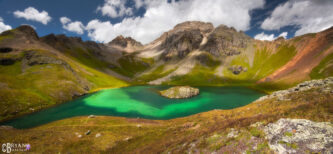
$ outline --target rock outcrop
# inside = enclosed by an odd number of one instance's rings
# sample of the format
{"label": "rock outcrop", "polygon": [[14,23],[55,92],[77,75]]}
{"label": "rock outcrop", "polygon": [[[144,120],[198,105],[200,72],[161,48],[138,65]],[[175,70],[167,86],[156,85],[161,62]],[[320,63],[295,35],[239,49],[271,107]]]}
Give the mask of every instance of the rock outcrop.
{"label": "rock outcrop", "polygon": [[72,72],[74,72],[74,71],[68,63],[62,60],[55,58],[51,56],[46,56],[48,55],[41,54],[35,51],[27,51],[24,53],[24,57],[22,61],[22,66],[23,72],[28,68],[35,65],[52,64],[62,65],[64,68]]}
{"label": "rock outcrop", "polygon": [[110,42],[109,41],[108,45],[114,45],[119,46],[125,48],[130,46],[133,47],[139,47],[144,46],[139,42],[130,37],[125,37],[121,35],[119,36],[118,36]]}
{"label": "rock outcrop", "polygon": [[295,92],[305,91],[316,88],[317,89],[320,91],[325,92],[327,92],[333,94],[333,88],[332,90],[333,81],[333,77],[329,77],[325,79],[314,80],[306,81],[297,85],[297,86],[290,88],[286,90],[282,90],[274,92],[272,94],[260,97],[257,101],[262,101],[262,100],[275,98],[279,101],[286,100],[288,100],[288,95]]}
{"label": "rock outcrop", "polygon": [[242,66],[236,65],[230,67],[227,69],[233,73],[233,74],[237,75],[241,73],[242,72],[247,72],[247,68]]}
{"label": "rock outcrop", "polygon": [[211,23],[200,22],[198,21],[189,21],[187,22],[181,23],[177,25],[171,30],[167,32],[164,33],[161,37],[154,41],[155,42],[161,41],[161,45],[159,46],[160,50],[164,50],[160,58],[166,61],[175,58],[181,59],[183,58],[191,52],[198,49],[206,36],[208,36],[209,33],[215,29]]}
{"label": "rock outcrop", "polygon": [[175,99],[189,98],[195,96],[199,94],[199,90],[198,88],[194,88],[189,86],[175,86],[177,87],[173,87],[166,90],[160,91],[160,94],[165,97]]}
{"label": "rock outcrop", "polygon": [[281,154],[288,153],[329,153],[333,151],[333,130],[332,123],[326,122],[314,122],[309,120],[303,119],[281,119],[276,122],[269,124],[263,129],[266,134],[266,138],[269,142],[270,148],[276,152]]}
{"label": "rock outcrop", "polygon": [[174,34],[168,35],[166,39],[164,41],[161,46],[161,48],[165,50],[162,55],[162,56],[164,60],[168,60],[174,57],[183,58],[189,53],[194,50],[198,49],[203,37],[199,29],[196,29],[192,30],[185,30]]}
{"label": "rock outcrop", "polygon": [[240,49],[245,49],[249,43],[249,42],[253,39],[245,34],[245,33],[241,32],[237,32],[234,28],[230,28],[224,25],[221,25],[216,28],[215,29],[208,37],[207,43],[201,48],[201,50],[206,51],[216,56],[229,56],[236,55],[240,54]]}

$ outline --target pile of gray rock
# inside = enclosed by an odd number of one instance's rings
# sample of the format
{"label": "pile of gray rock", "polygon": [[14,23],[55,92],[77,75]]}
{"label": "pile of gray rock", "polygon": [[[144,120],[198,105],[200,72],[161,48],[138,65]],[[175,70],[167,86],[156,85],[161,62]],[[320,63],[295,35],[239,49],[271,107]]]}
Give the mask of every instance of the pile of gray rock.
{"label": "pile of gray rock", "polygon": [[177,87],[172,87],[166,90],[160,91],[160,94],[165,97],[175,99],[189,98],[195,96],[199,94],[199,90],[198,88],[194,88],[189,86],[175,86]]}
{"label": "pile of gray rock", "polygon": [[278,98],[276,99],[280,101],[283,100],[288,100],[288,98],[287,96],[292,93],[297,92],[306,91],[312,89],[317,89],[321,91],[322,92],[328,93],[332,93],[333,95],[333,88],[332,90],[333,84],[333,77],[330,77],[323,79],[306,81],[297,85],[297,86],[284,90],[277,91],[272,93],[272,94],[260,97],[257,101],[261,101],[267,99]]}
{"label": "pile of gray rock", "polygon": [[271,149],[278,153],[284,154],[285,153],[309,153],[313,152],[318,153],[329,153],[333,152],[333,128],[332,123],[328,122],[314,122],[309,120],[303,119],[281,119],[276,122],[268,124],[264,129],[266,136],[265,138],[269,141],[269,145]]}

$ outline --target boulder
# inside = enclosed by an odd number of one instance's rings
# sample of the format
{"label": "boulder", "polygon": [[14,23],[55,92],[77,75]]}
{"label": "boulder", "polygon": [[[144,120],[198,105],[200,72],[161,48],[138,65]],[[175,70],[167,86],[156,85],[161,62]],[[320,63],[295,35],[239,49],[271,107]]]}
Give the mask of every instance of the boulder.
{"label": "boulder", "polygon": [[166,90],[160,91],[160,94],[165,97],[175,99],[189,98],[194,96],[199,95],[199,90],[198,88],[194,88],[189,86],[175,86],[177,87],[172,87]]}
{"label": "boulder", "polygon": [[91,130],[88,130],[85,134],[85,135],[89,135],[91,132]]}
{"label": "boulder", "polygon": [[237,75],[241,73],[242,72],[247,72],[247,68],[242,66],[236,65],[234,65],[228,68],[230,72],[231,71],[233,74]]}
{"label": "boulder", "polygon": [[326,122],[314,122],[309,120],[303,119],[281,119],[276,122],[268,124],[264,129],[264,131],[266,134],[266,138],[269,142],[269,147],[277,153],[328,153],[332,152],[333,148],[333,130],[332,123]]}

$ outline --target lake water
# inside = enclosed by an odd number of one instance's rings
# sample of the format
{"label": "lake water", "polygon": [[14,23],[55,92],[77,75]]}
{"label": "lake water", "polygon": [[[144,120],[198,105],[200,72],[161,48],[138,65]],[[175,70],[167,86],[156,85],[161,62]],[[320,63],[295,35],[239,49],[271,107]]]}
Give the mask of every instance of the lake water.
{"label": "lake water", "polygon": [[131,86],[133,87],[128,87],[113,89],[108,89],[97,92],[72,101],[49,108],[2,123],[1,125],[9,125],[18,128],[29,128],[40,125],[57,120],[63,119],[76,116],[91,115],[103,115],[136,118],[138,117],[148,119],[159,119],[161,120],[170,119],[187,116],[215,109],[231,109],[249,104],[251,102],[264,95],[263,93],[244,87],[199,87],[200,91],[200,95],[187,99],[170,99],[160,96],[156,91],[170,88],[165,86]]}

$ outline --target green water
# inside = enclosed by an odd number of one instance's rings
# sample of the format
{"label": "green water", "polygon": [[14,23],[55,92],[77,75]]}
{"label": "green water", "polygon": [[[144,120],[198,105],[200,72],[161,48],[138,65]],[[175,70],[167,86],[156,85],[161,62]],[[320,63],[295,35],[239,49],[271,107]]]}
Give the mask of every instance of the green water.
{"label": "green water", "polygon": [[123,88],[103,90],[83,97],[70,102],[66,103],[15,119],[3,123],[0,125],[9,125],[18,128],[29,128],[40,125],[57,120],[76,116],[89,115],[104,115],[136,118],[138,117],[148,119],[169,119],[186,116],[215,109],[230,109],[246,105],[263,95],[263,93],[242,87],[200,87],[200,95],[187,99],[169,99],[161,96],[155,91],[166,89],[169,87],[161,86],[133,86]]}

